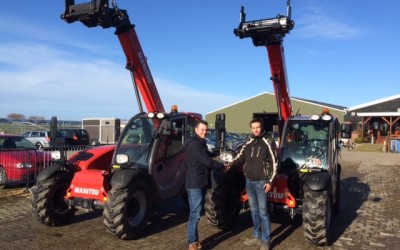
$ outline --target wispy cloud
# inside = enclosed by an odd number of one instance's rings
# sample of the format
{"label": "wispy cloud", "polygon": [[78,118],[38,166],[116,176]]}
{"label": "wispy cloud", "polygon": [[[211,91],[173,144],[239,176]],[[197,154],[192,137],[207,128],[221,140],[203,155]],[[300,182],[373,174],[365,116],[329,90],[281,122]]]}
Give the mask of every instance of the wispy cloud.
{"label": "wispy cloud", "polygon": [[[79,39],[69,37],[66,33],[60,32],[59,25],[68,25],[60,19],[55,19],[50,22],[46,22],[41,24],[37,22],[32,22],[32,20],[28,20],[21,16],[16,16],[0,11],[0,15],[3,20],[7,20],[7,22],[0,22],[0,33],[14,37],[16,39],[20,39],[26,41],[39,41],[47,43],[58,44],[69,46],[76,48],[82,49],[89,52],[94,52],[101,51],[104,53],[106,50],[97,44],[81,42]],[[77,24],[78,28],[83,28],[78,25]]]}
{"label": "wispy cloud", "polygon": [[[0,83],[2,87],[2,104],[0,108],[0,117],[12,113],[21,113],[28,117],[32,115],[40,115],[49,118],[55,114],[63,119],[79,119],[85,117],[112,117],[129,118],[138,111],[130,74],[123,68],[123,62],[119,64],[104,60],[98,60],[69,52],[59,50],[44,44],[0,44]],[[173,104],[177,104],[182,111],[190,111],[204,113],[226,105],[242,98],[215,94],[195,89],[163,79],[159,79],[153,74],[166,110]]]}
{"label": "wispy cloud", "polygon": [[345,21],[350,20],[355,20],[353,19],[345,18],[345,14],[336,6],[324,3],[320,1],[309,1],[305,12],[300,14],[298,19],[296,21],[296,34],[303,37],[313,37],[329,39],[349,39],[358,37],[363,35],[361,30],[354,26],[354,24],[348,23]]}

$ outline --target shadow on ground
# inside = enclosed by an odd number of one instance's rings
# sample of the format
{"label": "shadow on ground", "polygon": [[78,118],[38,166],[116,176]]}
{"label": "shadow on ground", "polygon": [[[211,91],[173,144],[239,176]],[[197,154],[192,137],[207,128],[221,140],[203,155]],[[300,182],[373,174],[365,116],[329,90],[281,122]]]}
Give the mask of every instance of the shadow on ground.
{"label": "shadow on ground", "polygon": [[[349,177],[341,180],[341,198],[342,204],[339,213],[335,215],[333,224],[332,237],[333,242],[337,241],[339,238],[352,223],[357,217],[357,212],[365,201],[367,200],[370,192],[370,187],[365,183],[361,182],[359,178],[355,177]],[[346,200],[346,203],[342,202]]]}

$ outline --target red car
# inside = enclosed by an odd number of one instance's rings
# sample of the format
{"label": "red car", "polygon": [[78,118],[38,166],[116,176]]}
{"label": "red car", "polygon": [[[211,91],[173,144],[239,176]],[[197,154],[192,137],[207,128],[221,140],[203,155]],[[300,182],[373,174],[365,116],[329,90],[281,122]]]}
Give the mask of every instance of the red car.
{"label": "red car", "polygon": [[51,160],[50,153],[38,151],[32,143],[22,136],[14,135],[0,134],[0,188],[14,184],[28,184],[34,181],[39,171],[43,169]]}

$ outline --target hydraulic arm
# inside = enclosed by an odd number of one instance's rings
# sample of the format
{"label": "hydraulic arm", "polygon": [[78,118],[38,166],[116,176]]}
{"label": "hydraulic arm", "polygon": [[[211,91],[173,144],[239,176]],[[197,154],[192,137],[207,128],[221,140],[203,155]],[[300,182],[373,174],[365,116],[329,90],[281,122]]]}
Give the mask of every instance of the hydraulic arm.
{"label": "hydraulic arm", "polygon": [[289,0],[287,3],[287,16],[279,15],[275,18],[266,19],[251,21],[245,21],[246,15],[244,11],[244,7],[241,8],[241,15],[239,27],[233,31],[235,35],[242,39],[249,37],[252,39],[254,46],[266,46],[269,59],[271,74],[271,79],[273,83],[276,100],[277,100],[278,114],[280,121],[280,126],[293,114],[289,90],[289,85],[286,70],[283,43],[284,36],[289,33],[294,26],[294,22],[290,18],[291,9]]}
{"label": "hydraulic arm", "polygon": [[146,106],[148,112],[163,112],[165,111],[144,54],[134,28],[130,21],[126,11],[118,8],[115,0],[112,1],[112,9],[109,5],[108,0],[94,0],[85,3],[75,4],[75,0],[65,0],[65,11],[60,17],[68,23],[79,21],[88,27],[95,27],[100,26],[104,28],[115,27],[116,29],[115,33],[118,37],[124,52],[127,60],[126,67],[131,73],[132,78],[140,112],[143,112],[139,91]]}

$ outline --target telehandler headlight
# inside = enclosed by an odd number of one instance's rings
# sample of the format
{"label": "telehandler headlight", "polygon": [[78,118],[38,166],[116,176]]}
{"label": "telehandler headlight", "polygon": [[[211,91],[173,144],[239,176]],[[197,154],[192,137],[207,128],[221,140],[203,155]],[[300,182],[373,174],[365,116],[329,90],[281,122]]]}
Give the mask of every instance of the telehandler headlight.
{"label": "telehandler headlight", "polygon": [[318,115],[312,115],[311,118],[311,120],[319,120],[320,118],[320,116]]}
{"label": "telehandler headlight", "polygon": [[322,120],[326,121],[330,121],[332,118],[332,116],[328,114],[325,114],[322,116]]}
{"label": "telehandler headlight", "polygon": [[129,159],[128,155],[124,154],[117,154],[116,158],[116,162],[119,164],[123,164],[128,162]]}
{"label": "telehandler headlight", "polygon": [[327,108],[323,108],[323,111],[321,115],[313,115],[311,116],[311,120],[321,120],[319,119],[326,121],[330,121],[332,119],[332,115],[329,113],[329,109]]}
{"label": "telehandler headlight", "polygon": [[51,158],[54,160],[60,160],[61,158],[61,152],[59,151],[52,151],[51,154]]}
{"label": "telehandler headlight", "polygon": [[148,118],[151,118],[158,117],[156,118],[161,119],[165,117],[165,114],[163,113],[157,113],[151,112],[147,114]]}

